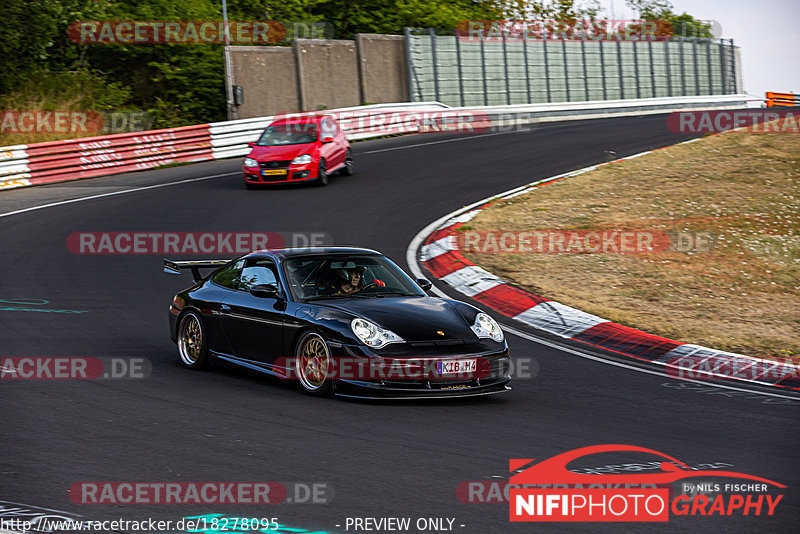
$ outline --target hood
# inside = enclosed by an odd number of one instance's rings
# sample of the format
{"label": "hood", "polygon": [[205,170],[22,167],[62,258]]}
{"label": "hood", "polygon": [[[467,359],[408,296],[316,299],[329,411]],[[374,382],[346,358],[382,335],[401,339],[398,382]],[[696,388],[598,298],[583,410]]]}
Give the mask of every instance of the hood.
{"label": "hood", "polygon": [[261,161],[282,160],[290,160],[298,156],[308,153],[312,153],[316,143],[306,143],[308,144],[269,146],[254,146],[248,157]]}
{"label": "hood", "polygon": [[[429,297],[387,297],[383,298],[355,298],[340,302],[332,301],[323,305],[362,317],[382,327],[390,330],[406,341],[440,341],[457,339],[471,341],[475,341],[476,337],[462,315],[449,303],[441,299]],[[438,331],[444,332],[441,336]]]}

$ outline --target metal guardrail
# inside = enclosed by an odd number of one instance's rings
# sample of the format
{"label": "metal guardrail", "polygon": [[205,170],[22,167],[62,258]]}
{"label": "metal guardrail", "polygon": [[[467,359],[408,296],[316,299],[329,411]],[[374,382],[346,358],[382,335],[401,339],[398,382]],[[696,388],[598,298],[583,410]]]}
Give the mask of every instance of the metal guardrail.
{"label": "metal guardrail", "polygon": [[[277,117],[271,116],[174,128],[34,144],[0,147],[0,190],[31,186],[148,169],[176,163],[195,162],[245,156],[249,150],[248,143],[255,141],[263,129]],[[561,103],[526,104],[511,106],[451,107],[437,102],[379,104],[309,113],[330,115],[336,117],[348,139],[357,140],[381,137],[386,135],[436,131],[465,131],[457,125],[478,126],[471,131],[483,131],[492,127],[503,127],[541,122],[662,113],[672,111],[745,107],[747,95],[708,96],[681,97]],[[455,129],[447,129],[453,122],[457,123]]]}

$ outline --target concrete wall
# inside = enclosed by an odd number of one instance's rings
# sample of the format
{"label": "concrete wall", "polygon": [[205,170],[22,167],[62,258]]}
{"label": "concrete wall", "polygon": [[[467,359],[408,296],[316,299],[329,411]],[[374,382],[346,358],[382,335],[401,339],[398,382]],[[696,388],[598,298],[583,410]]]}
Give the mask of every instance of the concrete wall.
{"label": "concrete wall", "polygon": [[230,46],[234,85],[241,85],[244,90],[244,104],[234,108],[233,119],[274,115],[278,112],[295,111],[310,111],[355,106],[365,103],[399,102],[408,101],[408,94],[404,40],[403,36],[366,34],[358,35],[356,41],[311,39],[296,39],[291,47],[257,46]]}
{"label": "concrete wall", "polygon": [[408,96],[407,70],[405,52],[405,40],[403,36],[372,34],[358,34],[355,39],[359,51],[362,87],[362,101],[368,103],[402,102],[407,100]]}
{"label": "concrete wall", "polygon": [[244,104],[237,107],[234,118],[243,118],[270,115],[279,112],[300,110],[300,103],[297,88],[297,75],[294,49],[288,47],[256,46],[230,46],[233,80],[233,84],[244,86]]}
{"label": "concrete wall", "polygon": [[358,62],[355,42],[346,40],[316,40],[296,39],[293,44],[296,50],[300,76],[300,99],[302,110],[308,111],[356,106],[361,104]]}

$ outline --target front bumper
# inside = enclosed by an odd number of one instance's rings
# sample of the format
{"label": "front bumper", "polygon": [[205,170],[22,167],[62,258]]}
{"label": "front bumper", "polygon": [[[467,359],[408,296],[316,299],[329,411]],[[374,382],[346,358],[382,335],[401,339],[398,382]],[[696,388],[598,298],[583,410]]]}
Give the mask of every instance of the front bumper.
{"label": "front bumper", "polygon": [[387,400],[404,399],[426,399],[459,398],[486,395],[510,391],[510,376],[504,379],[480,384],[459,386],[458,389],[446,389],[431,387],[427,387],[423,384],[413,387],[398,388],[388,384],[373,383],[369,382],[341,381],[336,385],[335,394],[339,396],[354,398],[378,398]]}
{"label": "front bumper", "polygon": [[291,165],[285,169],[287,174],[278,176],[262,175],[262,168],[252,167],[242,167],[244,182],[251,184],[270,184],[293,183],[299,183],[313,180],[318,177],[317,162],[301,165]]}
{"label": "front bumper", "polygon": [[[379,356],[374,352],[360,345],[328,344],[335,363],[336,374],[335,391],[337,395],[366,398],[441,398],[475,396],[509,391],[511,360],[506,344],[499,350],[486,350],[485,346],[478,345],[471,347],[477,350],[453,350],[439,351],[431,347],[426,350],[400,349]],[[437,363],[441,361],[476,359],[477,371],[462,374],[444,375],[439,373]]]}

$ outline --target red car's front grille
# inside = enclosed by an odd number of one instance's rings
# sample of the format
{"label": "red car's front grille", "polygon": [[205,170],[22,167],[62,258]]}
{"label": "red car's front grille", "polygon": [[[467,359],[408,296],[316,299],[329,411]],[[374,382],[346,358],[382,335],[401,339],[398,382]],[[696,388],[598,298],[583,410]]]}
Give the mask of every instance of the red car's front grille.
{"label": "red car's front grille", "polygon": [[259,167],[263,169],[288,168],[290,164],[291,160],[277,160],[273,161],[269,161],[259,162]]}

